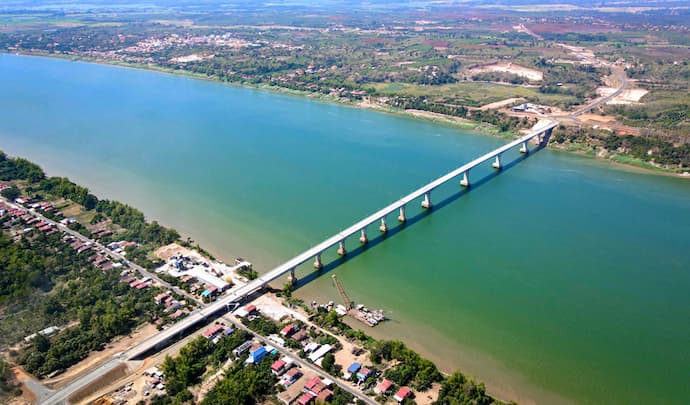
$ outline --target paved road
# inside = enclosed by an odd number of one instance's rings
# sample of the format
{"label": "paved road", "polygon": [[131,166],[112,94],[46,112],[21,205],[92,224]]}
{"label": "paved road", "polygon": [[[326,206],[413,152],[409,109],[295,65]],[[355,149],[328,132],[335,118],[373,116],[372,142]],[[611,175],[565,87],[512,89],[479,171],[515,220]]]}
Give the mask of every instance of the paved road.
{"label": "paved road", "polygon": [[[363,228],[418,198],[431,191],[436,187],[468,171],[475,166],[504,152],[509,149],[529,140],[548,129],[554,128],[558,124],[551,122],[540,126],[531,133],[484,155],[437,179],[368,217],[358,222],[354,225],[282,264],[244,285],[233,289],[216,301],[198,310],[191,313],[185,318],[166,329],[159,332],[122,354],[124,360],[135,359],[147,353],[161,344],[177,337],[186,330],[225,310],[230,305],[241,301],[248,296],[289,272],[296,267],[349,236],[358,232]],[[67,397],[80,389],[80,384],[70,384],[60,389],[60,395]],[[97,369],[87,372],[93,380],[106,373],[107,369]],[[88,239],[81,235],[71,231],[76,237]]]}
{"label": "paved road", "polygon": [[155,366],[160,366],[167,356],[175,357],[179,353],[180,349],[196,338],[203,334],[201,329],[179,340],[152,356],[147,358],[146,361],[138,362],[142,364],[135,368],[131,366],[134,363],[130,363],[130,369],[134,370],[132,374],[122,378],[88,396],[81,402],[91,403],[97,399],[113,391],[114,387],[120,387],[135,381],[141,377],[145,371]]}
{"label": "paved road", "polygon": [[95,369],[91,370],[87,373],[70,382],[68,390],[60,389],[56,391],[49,397],[38,403],[41,405],[54,405],[65,404],[70,396],[86,387],[100,378],[107,373],[123,363],[119,358],[114,358],[100,365]]}
{"label": "paved road", "polygon": [[378,405],[378,403],[372,399],[342,380],[325,372],[324,370],[301,358],[287,349],[279,346],[253,331],[234,319],[229,314],[225,314],[222,318],[227,321],[232,323],[237,327],[253,335],[264,344],[274,347],[281,353],[291,358],[302,367],[310,370],[319,375],[325,375],[329,378],[342,389],[350,393],[359,399],[370,405]]}
{"label": "paved road", "polygon": [[22,381],[22,384],[30,390],[36,396],[38,404],[42,404],[45,401],[52,395],[54,391],[47,388],[38,381],[31,377]]}
{"label": "paved road", "polygon": [[599,106],[607,102],[615,97],[619,95],[627,88],[628,84],[628,80],[627,76],[623,70],[617,67],[610,66],[611,71],[617,76],[621,83],[618,89],[609,95],[604,97],[599,98],[594,101],[586,106],[583,107],[570,114],[570,117],[574,118]]}

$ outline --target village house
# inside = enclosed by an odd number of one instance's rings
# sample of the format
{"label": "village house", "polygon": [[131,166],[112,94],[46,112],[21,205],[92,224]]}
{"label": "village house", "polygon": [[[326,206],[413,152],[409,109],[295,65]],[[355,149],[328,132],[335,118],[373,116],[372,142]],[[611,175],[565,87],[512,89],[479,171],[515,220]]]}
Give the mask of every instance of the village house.
{"label": "village house", "polygon": [[280,331],[280,335],[284,337],[289,337],[295,333],[297,329],[296,325],[292,324],[290,324],[286,326]]}
{"label": "village house", "polygon": [[411,392],[410,388],[405,387],[401,387],[396,393],[393,398],[397,401],[401,402],[405,399],[410,396]]}
{"label": "village house", "polygon": [[281,380],[281,384],[286,387],[287,387],[295,383],[302,375],[301,371],[297,368],[291,368],[285,372]]}
{"label": "village house", "polygon": [[246,361],[248,363],[258,363],[264,358],[267,353],[266,349],[263,345],[257,344],[250,349],[249,356]]}
{"label": "village house", "polygon": [[382,394],[384,395],[388,393],[393,385],[393,382],[387,379],[385,379],[374,388],[374,392],[377,394]]}
{"label": "village house", "polygon": [[241,308],[236,311],[235,314],[238,317],[243,318],[256,312],[258,308],[254,305],[250,304],[243,307]]}

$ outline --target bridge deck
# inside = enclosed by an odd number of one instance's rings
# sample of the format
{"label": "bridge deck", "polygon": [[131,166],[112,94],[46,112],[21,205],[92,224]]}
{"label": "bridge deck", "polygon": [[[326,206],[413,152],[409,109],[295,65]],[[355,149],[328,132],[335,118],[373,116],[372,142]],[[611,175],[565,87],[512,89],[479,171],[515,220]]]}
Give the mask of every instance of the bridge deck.
{"label": "bridge deck", "polygon": [[482,163],[495,157],[523,143],[528,141],[547,130],[554,128],[558,123],[549,123],[524,136],[481,156],[466,164],[431,182],[407,195],[340,232],[327,239],[279,266],[259,278],[265,283],[269,283],[282,276],[291,270],[311,259],[318,254],[337,244],[341,241],[359,232],[359,231],[413,201],[422,197],[436,188],[454,178],[459,176]]}
{"label": "bridge deck", "polygon": [[470,170],[476,166],[505,152],[559,125],[547,122],[544,126],[540,123],[531,133],[498,148],[466,164],[431,182],[407,195],[302,253],[275,268],[267,273],[232,291],[217,301],[199,310],[195,311],[184,319],[170,327],[152,336],[148,339],[84,375],[54,393],[43,402],[50,405],[60,403],[92,381],[116,367],[124,360],[135,359],[161,344],[172,339],[184,331],[220,311],[225,309],[226,305],[239,301],[271,282],[283,276],[295,268],[355,233],[397,210],[401,207],[423,196],[437,187]]}
{"label": "bridge deck", "polygon": [[202,309],[191,314],[183,320],[152,337],[148,340],[133,348],[127,354],[127,358],[134,358],[144,353],[157,345],[173,337],[178,333],[197,323],[202,321],[209,316],[223,309],[230,303],[239,301],[257,290],[283,276],[292,270],[306,262],[311,260],[316,256],[366,227],[404,206],[452,179],[461,175],[478,165],[530,140],[540,134],[555,127],[557,123],[548,123],[526,135],[479,157],[418,189],[338,233],[289,260],[245,285],[231,292],[217,301]]}

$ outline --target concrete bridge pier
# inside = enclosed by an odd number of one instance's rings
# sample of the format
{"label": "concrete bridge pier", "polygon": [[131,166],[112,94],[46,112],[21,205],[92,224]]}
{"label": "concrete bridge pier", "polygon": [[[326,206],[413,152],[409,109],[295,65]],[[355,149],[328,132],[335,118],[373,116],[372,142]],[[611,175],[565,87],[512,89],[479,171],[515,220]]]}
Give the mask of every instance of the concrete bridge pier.
{"label": "concrete bridge pier", "polygon": [[540,140],[540,147],[542,147],[547,146],[549,141],[552,134],[553,128],[549,129],[543,133],[542,132],[542,136]]}
{"label": "concrete bridge pier", "polygon": [[317,254],[314,261],[313,266],[315,269],[320,270],[324,267],[323,266],[321,259],[321,254]]}
{"label": "concrete bridge pier", "polygon": [[424,196],[424,200],[422,201],[421,206],[426,209],[431,209],[432,207],[430,192],[426,192]]}
{"label": "concrete bridge pier", "polygon": [[384,217],[382,217],[381,220],[381,224],[379,228],[379,230],[383,233],[387,233],[388,230],[386,222],[386,218]]}
{"label": "concrete bridge pier", "polygon": [[338,255],[341,256],[345,256],[347,253],[344,240],[343,240],[339,242],[339,246],[337,252]]}
{"label": "concrete bridge pier", "polygon": [[464,187],[470,187],[470,184],[468,171],[467,171],[463,173],[463,178],[460,182],[460,185]]}
{"label": "concrete bridge pier", "polygon": [[295,285],[298,281],[298,280],[295,274],[295,268],[291,269],[288,277],[288,281],[291,285]]}
{"label": "concrete bridge pier", "polygon": [[500,170],[502,169],[501,156],[500,154],[496,156],[495,159],[494,164],[493,162],[492,167],[498,170]]}
{"label": "concrete bridge pier", "polygon": [[405,207],[404,205],[400,207],[399,212],[398,221],[402,223],[406,222],[405,211]]}
{"label": "concrete bridge pier", "polygon": [[360,232],[360,236],[359,240],[361,244],[366,244],[368,243],[367,234],[366,228],[363,228]]}
{"label": "concrete bridge pier", "polygon": [[524,141],[526,142],[523,142],[521,147],[520,149],[520,153],[526,154],[529,153],[528,145],[528,141]]}

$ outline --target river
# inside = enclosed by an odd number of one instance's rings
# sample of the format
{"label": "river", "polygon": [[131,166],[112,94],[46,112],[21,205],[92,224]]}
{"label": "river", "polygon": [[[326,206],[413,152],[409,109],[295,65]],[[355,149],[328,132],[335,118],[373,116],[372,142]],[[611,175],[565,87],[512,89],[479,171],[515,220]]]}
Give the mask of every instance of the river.
{"label": "river", "polygon": [[[368,306],[386,309],[392,321],[366,332],[375,336],[402,339],[448,371],[458,368],[486,383],[492,393],[525,403],[690,404],[690,181],[627,171],[587,158],[545,149],[521,161],[518,153],[511,154],[516,163],[494,177],[490,166],[473,172],[473,180],[488,176],[467,193],[450,183],[432,194],[437,207],[430,216],[414,205],[407,212],[415,218],[398,231],[334,269],[351,298]],[[103,197],[117,199],[142,209],[149,217],[179,230],[227,261],[241,254],[264,272],[434,178],[506,142],[498,139],[409,119],[295,97],[154,72],[46,58],[0,55],[0,150],[36,161],[51,175],[67,176]],[[340,301],[328,275],[303,286],[297,294],[307,299]],[[304,279],[310,269],[305,265],[298,275]]]}

